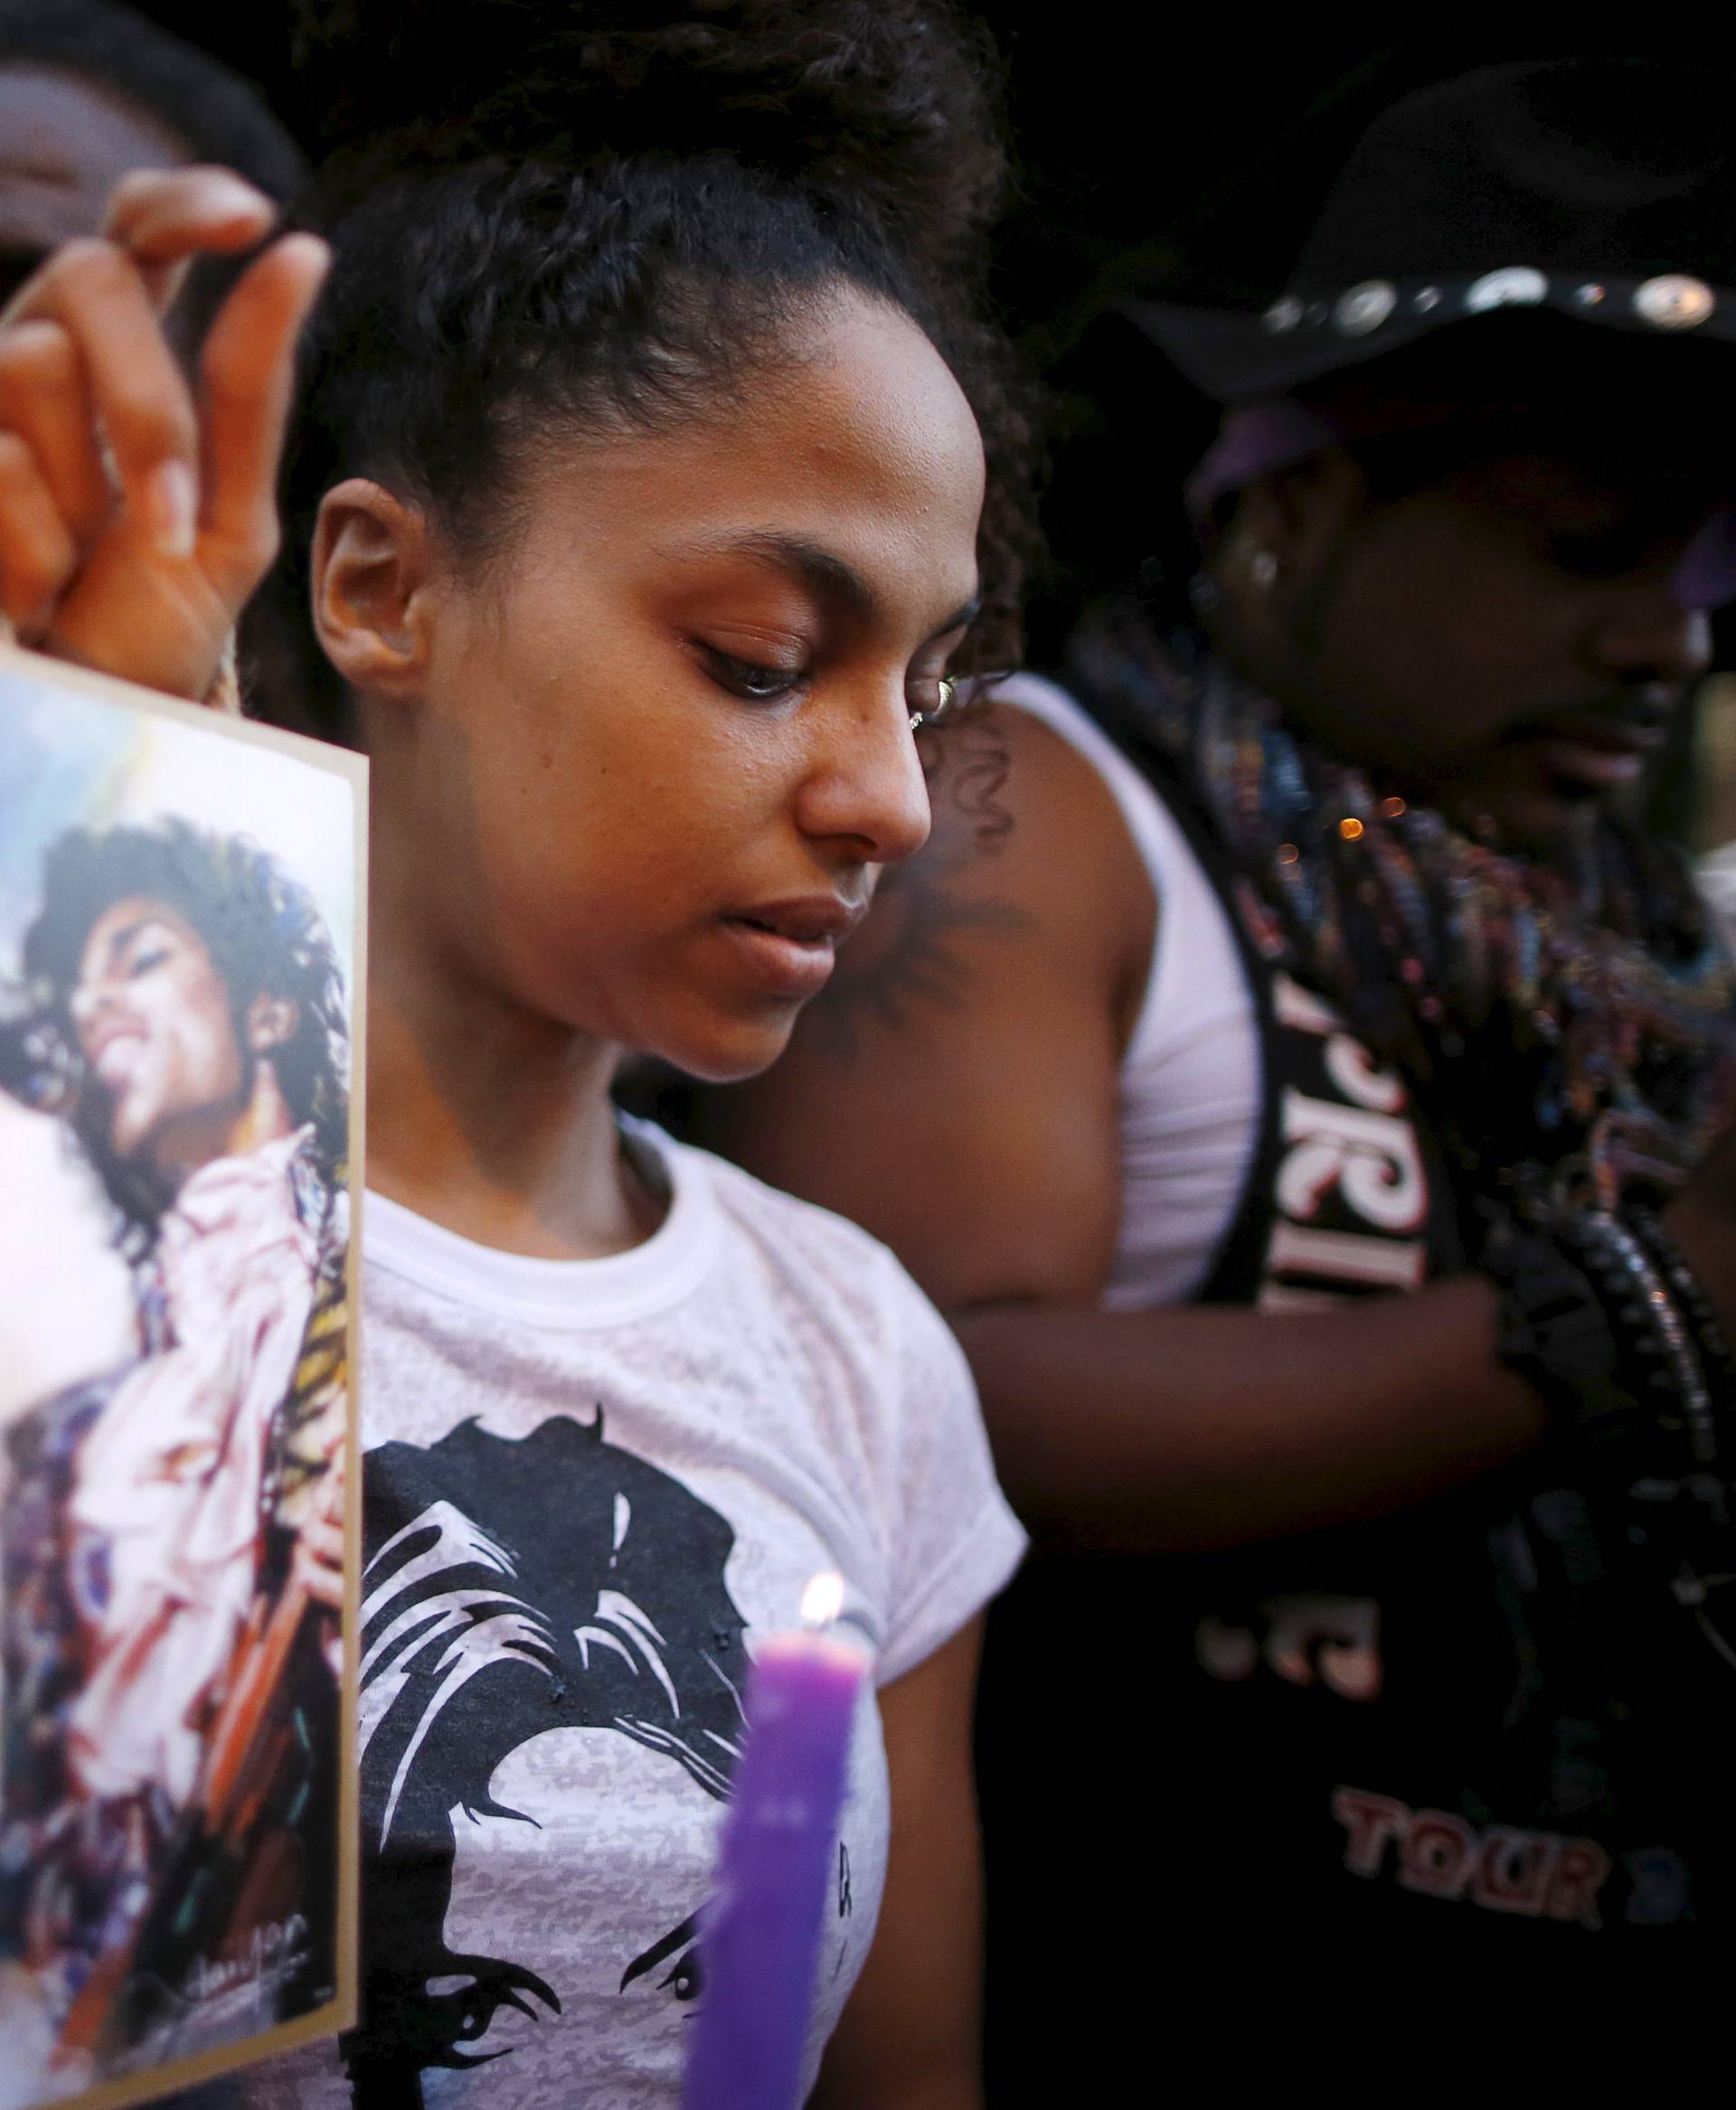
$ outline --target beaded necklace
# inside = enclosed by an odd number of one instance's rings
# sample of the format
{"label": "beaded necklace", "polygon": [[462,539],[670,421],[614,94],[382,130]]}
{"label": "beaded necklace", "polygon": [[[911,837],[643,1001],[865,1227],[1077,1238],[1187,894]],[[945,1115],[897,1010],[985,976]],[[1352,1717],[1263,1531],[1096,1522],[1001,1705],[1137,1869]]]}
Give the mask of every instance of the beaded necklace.
{"label": "beaded necklace", "polygon": [[1628,1177],[1679,1178],[1736,1107],[1736,971],[1678,863],[1609,823],[1578,871],[1569,876],[1477,840],[1439,814],[1383,793],[1365,772],[1326,755],[1286,722],[1278,704],[1231,669],[1193,631],[1161,636],[1143,609],[1127,603],[1098,617],[1077,639],[1072,658],[1082,685],[1165,764],[1233,862],[1235,907],[1259,954],[1335,1001],[1375,1050],[1401,1068],[1461,1173],[1478,1192],[1532,1173],[1584,1181],[1607,1204]]}

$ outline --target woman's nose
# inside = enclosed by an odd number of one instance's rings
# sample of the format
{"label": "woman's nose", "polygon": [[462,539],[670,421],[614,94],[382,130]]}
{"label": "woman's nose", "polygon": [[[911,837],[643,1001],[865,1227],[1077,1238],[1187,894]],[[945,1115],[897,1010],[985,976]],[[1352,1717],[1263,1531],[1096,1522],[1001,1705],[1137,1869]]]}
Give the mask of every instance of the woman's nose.
{"label": "woman's nose", "polygon": [[901,686],[895,700],[883,698],[835,712],[803,786],[798,810],[799,824],[809,836],[851,840],[863,862],[893,863],[912,855],[928,838],[930,813],[926,780],[910,722],[910,707]]}

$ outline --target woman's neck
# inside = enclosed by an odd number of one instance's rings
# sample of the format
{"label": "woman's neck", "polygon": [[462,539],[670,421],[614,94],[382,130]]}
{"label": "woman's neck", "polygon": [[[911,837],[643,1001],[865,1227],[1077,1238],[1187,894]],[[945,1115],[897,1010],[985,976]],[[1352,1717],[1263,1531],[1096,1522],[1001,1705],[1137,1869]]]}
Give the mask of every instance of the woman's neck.
{"label": "woman's neck", "polygon": [[622,1153],[609,1089],[618,1050],[504,1003],[496,992],[406,972],[406,955],[376,943],[375,959],[392,966],[375,976],[368,1006],[367,1154],[369,1187],[476,1243],[553,1260],[599,1258],[640,1245],[656,1229],[663,1209]]}

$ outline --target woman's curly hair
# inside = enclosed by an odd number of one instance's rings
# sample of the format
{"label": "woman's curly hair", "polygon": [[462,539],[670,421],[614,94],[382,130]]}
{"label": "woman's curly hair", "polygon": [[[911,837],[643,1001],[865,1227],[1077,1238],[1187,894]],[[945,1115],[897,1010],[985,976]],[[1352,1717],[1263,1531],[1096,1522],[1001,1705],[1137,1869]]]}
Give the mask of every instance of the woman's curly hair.
{"label": "woman's curly hair", "polygon": [[[307,7],[303,55],[317,92],[326,72],[336,149],[316,185],[308,217],[334,240],[335,269],[304,349],[304,404],[285,460],[283,559],[246,626],[249,687],[267,714],[348,739],[342,684],[314,646],[306,617],[312,528],[323,494],[345,475],[371,475],[429,508],[460,546],[483,551],[507,521],[519,451],[563,431],[655,429],[727,398],[791,343],[803,310],[838,285],[856,287],[908,312],[944,355],[976,413],[989,467],[979,551],[985,609],[960,659],[967,671],[1017,663],[1023,578],[1036,541],[1029,485],[1035,423],[1014,357],[985,303],[986,229],[1006,187],[997,64],[988,36],[946,0],[715,0],[685,5],[495,0],[471,12],[459,64],[402,14],[352,4]],[[341,83],[366,80],[365,108],[344,104]]]}
{"label": "woman's curly hair", "polygon": [[76,1080],[71,1097],[71,1127],[121,1219],[123,1248],[136,1257],[150,1247],[165,1198],[146,1168],[117,1154],[109,1140],[111,1112],[107,1093],[79,1071],[71,1002],[89,936],[103,915],[121,901],[137,898],[174,910],[197,933],[228,993],[239,1047],[247,1049],[247,1014],[259,995],[288,1001],[295,1009],[295,1028],[270,1058],[294,1125],[311,1125],[313,1159],[329,1189],[341,1181],[348,1153],[348,1033],[344,982],[328,931],[310,895],[264,851],[245,838],[206,831],[177,818],[146,825],[71,830],[52,845],[44,858],[42,906],[24,939],[22,962],[26,994],[37,1022]]}

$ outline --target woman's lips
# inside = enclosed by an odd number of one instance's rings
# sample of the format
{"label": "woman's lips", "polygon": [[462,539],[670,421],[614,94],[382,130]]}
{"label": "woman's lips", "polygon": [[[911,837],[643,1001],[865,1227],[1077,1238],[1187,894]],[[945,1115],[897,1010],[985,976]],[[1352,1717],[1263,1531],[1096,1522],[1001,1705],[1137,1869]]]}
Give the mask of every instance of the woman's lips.
{"label": "woman's lips", "polygon": [[724,916],[718,926],[730,941],[741,968],[766,994],[792,1000],[811,998],[824,987],[835,966],[836,945],[860,919],[867,903],[854,905],[826,895],[772,903]]}
{"label": "woman's lips", "polygon": [[830,977],[835,959],[835,942],[831,937],[806,940],[792,938],[745,917],[726,917],[718,927],[731,943],[743,975],[768,994],[792,999],[807,999],[817,994]]}

